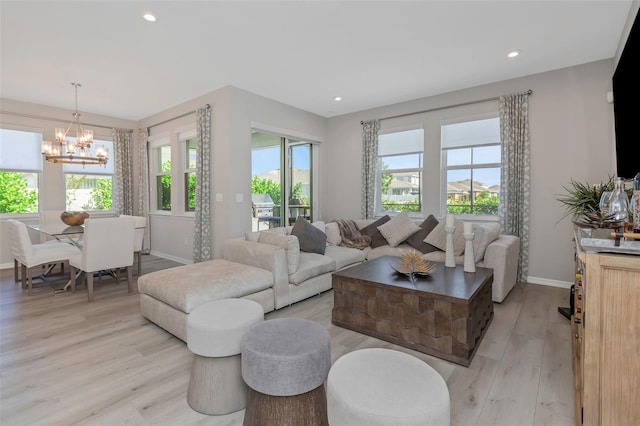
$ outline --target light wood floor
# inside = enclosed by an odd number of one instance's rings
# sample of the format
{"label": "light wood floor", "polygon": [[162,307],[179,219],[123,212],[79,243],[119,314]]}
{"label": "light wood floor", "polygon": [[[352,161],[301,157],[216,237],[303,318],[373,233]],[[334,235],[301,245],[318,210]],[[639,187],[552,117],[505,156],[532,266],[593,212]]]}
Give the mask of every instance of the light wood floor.
{"label": "light wood floor", "polygon": [[[0,422],[2,426],[25,425],[241,425],[245,410],[225,416],[206,416],[192,410],[185,401],[192,355],[184,343],[141,317],[139,311],[137,294],[128,294],[126,284],[112,281],[97,285],[93,304],[87,303],[86,289],[81,288],[75,293],[53,294],[50,286],[36,288],[30,297],[13,280],[13,270],[2,270],[0,274]],[[453,425],[570,425],[574,424],[570,336],[569,321],[557,313],[557,306],[568,304],[568,290],[543,286],[518,284],[503,304],[495,304],[495,317],[469,368],[460,366],[332,325],[330,320],[333,295],[331,291],[270,314],[266,318],[300,317],[317,321],[330,331],[333,360],[350,351],[368,347],[386,347],[410,353],[427,362],[446,379],[450,393]],[[146,254],[143,258],[143,273],[179,265]]]}

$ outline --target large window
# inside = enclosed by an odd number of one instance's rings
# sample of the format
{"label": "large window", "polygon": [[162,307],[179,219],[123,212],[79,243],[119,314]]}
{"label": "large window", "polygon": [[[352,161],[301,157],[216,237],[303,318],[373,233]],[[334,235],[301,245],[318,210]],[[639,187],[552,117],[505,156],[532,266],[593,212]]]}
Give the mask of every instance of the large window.
{"label": "large window", "polygon": [[422,189],[424,184],[422,179],[424,140],[424,129],[415,129],[405,131],[384,133],[379,135],[378,142],[378,172],[376,198],[376,214],[384,214],[388,212],[422,212]]}
{"label": "large window", "polygon": [[195,211],[196,176],[197,144],[197,139],[193,138],[182,141],[184,157],[183,166],[184,189],[185,211]]}
{"label": "large window", "polygon": [[149,168],[151,187],[151,204],[155,211],[177,215],[193,215],[196,203],[195,195],[196,183],[197,155],[198,157],[196,131],[192,129],[184,131],[178,131],[168,136],[157,137],[150,141],[149,152]]}
{"label": "large window", "polygon": [[446,182],[446,212],[454,214],[497,215],[499,203],[501,164],[500,118],[495,117],[487,119],[460,122],[442,125],[441,130],[444,182]]}
{"label": "large window", "polygon": [[[91,211],[103,211],[112,209],[112,194],[114,167],[113,142],[101,140],[94,140],[93,145],[103,145],[106,150],[110,153],[110,158],[105,166],[97,165],[63,164],[63,170],[65,177],[65,189],[66,209],[70,211],[88,210]],[[76,138],[68,138],[72,140]]]}
{"label": "large window", "polygon": [[252,179],[251,183],[253,227],[254,231],[293,224],[299,215],[310,221],[313,221],[313,146],[311,142],[292,139],[286,137],[254,131],[252,135]]}
{"label": "large window", "polygon": [[38,207],[39,176],[42,170],[42,158],[41,151],[42,137],[41,133],[4,129],[0,129],[0,213],[37,213]]}

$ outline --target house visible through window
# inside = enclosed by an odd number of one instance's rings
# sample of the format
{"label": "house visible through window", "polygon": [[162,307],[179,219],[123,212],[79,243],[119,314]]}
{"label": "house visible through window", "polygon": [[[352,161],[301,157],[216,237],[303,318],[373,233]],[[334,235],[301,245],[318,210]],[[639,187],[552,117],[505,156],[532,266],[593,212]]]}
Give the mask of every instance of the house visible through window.
{"label": "house visible through window", "polygon": [[42,170],[42,157],[41,153],[42,137],[41,133],[4,129],[0,129],[0,213],[38,213],[38,205],[39,177]]}
{"label": "house visible through window", "polygon": [[442,125],[441,134],[444,181],[446,185],[446,212],[453,214],[498,215],[501,167],[501,147],[499,118],[493,118]]}
{"label": "house visible through window", "polygon": [[378,138],[378,172],[376,198],[376,213],[383,214],[390,212],[422,212],[422,202],[423,184],[422,177],[424,142],[424,129],[418,129],[380,134]]}
{"label": "house visible through window", "polygon": [[[70,211],[86,210],[95,211],[112,210],[112,193],[115,156],[111,155],[106,165],[97,165],[63,164],[63,170],[65,177],[66,209]],[[107,141],[94,140],[93,145],[103,145],[109,153],[113,153],[113,142]]]}

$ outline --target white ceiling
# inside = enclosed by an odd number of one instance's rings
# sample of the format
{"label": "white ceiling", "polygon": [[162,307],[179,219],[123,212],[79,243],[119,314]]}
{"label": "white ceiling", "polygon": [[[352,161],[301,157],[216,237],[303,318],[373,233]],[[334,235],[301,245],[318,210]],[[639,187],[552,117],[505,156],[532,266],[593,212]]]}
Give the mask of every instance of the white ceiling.
{"label": "white ceiling", "polygon": [[[151,1],[0,1],[1,24],[0,94],[3,98],[74,109],[74,94],[69,82],[80,82],[79,110],[136,121],[229,84],[328,118],[333,116],[569,66],[614,57],[631,5],[631,0],[584,1],[580,0],[558,1],[366,1]],[[148,9],[158,16],[156,24],[143,21],[140,14]],[[505,54],[514,49],[522,50],[518,59],[508,59]],[[340,104],[332,100],[337,94],[344,98]]]}

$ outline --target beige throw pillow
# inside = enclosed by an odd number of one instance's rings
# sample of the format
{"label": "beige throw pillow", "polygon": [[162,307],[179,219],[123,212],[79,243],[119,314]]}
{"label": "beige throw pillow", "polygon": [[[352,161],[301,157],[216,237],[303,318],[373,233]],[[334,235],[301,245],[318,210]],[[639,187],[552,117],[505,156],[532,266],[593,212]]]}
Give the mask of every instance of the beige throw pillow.
{"label": "beige throw pillow", "polygon": [[325,230],[327,237],[327,245],[338,246],[341,244],[342,240],[339,228],[337,222],[329,222],[331,223],[326,223]]}
{"label": "beige throw pillow", "polygon": [[378,227],[378,229],[382,234],[389,244],[390,247],[395,247],[404,241],[414,233],[420,230],[420,228],[417,224],[413,223],[406,212],[401,212],[384,224]]}
{"label": "beige throw pillow", "polygon": [[499,237],[500,229],[500,224],[496,222],[492,222],[494,223],[473,224],[473,228],[474,238],[473,243],[474,255],[474,259],[476,263],[483,259],[488,245]]}
{"label": "beige throw pillow", "polygon": [[[427,236],[424,240],[425,243],[433,245],[442,251],[446,251],[446,239],[445,220],[442,220]],[[463,235],[463,222],[455,218],[454,222],[453,247],[455,256],[459,256],[464,253],[465,243]]]}
{"label": "beige throw pillow", "polygon": [[286,250],[288,269],[289,274],[293,274],[297,271],[299,264],[299,260],[300,248],[298,238],[294,236],[280,235],[270,232],[261,232],[259,236],[258,242],[261,243],[277,246]]}

